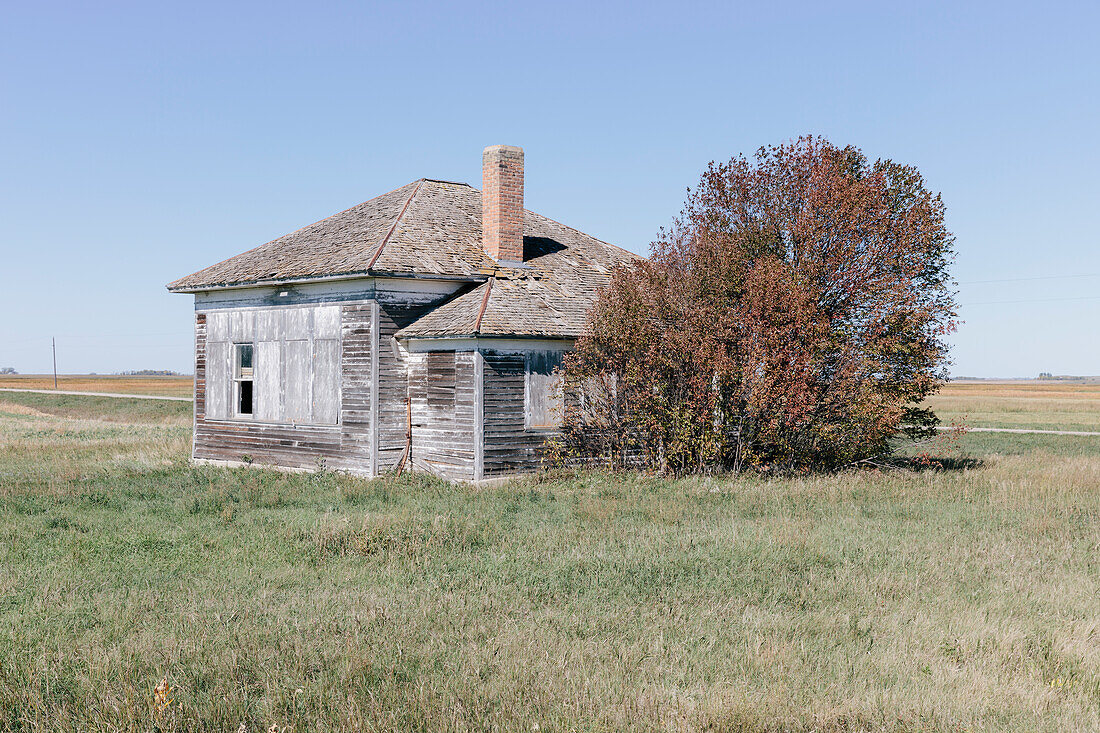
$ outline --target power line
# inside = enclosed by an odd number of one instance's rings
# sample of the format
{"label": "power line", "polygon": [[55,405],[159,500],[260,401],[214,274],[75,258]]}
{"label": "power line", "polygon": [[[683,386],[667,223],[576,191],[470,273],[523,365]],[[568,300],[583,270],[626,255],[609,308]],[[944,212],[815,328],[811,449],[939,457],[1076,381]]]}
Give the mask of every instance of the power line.
{"label": "power line", "polygon": [[1036,299],[1004,300],[996,301],[988,301],[965,303],[960,303],[959,306],[970,306],[979,305],[1002,304],[1030,303],[1053,302],[1077,301],[1100,300],[1100,296],[1085,296],[1081,297],[1072,297],[1058,298]]}
{"label": "power line", "polygon": [[1068,275],[1058,275],[995,279],[958,282],[959,285],[1014,282],[1018,282],[1042,280],[1065,279],[1086,278],[1100,277],[1100,274],[1072,274]]}
{"label": "power line", "polygon": [[[191,334],[186,331],[181,332],[147,333],[107,334],[90,334],[64,335],[57,337],[69,342],[96,341],[109,341],[111,345],[120,345],[120,340],[125,340],[137,338],[166,337],[171,337],[182,340],[191,338]],[[45,336],[21,339],[5,340],[5,345],[38,344],[44,342]],[[146,341],[123,341],[121,345],[150,343]]]}

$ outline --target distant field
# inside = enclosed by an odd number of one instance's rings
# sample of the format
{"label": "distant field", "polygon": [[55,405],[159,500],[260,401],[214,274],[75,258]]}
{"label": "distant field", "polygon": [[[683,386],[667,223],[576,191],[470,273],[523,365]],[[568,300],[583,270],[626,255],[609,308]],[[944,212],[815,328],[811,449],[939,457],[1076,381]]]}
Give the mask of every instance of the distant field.
{"label": "distant field", "polygon": [[[1006,381],[1002,382],[952,382],[928,401],[946,425],[958,420],[974,427],[992,427],[1091,431],[1100,432],[1100,383],[1083,383]],[[62,390],[190,397],[193,391],[193,377],[148,377],[64,375],[59,377],[58,388]],[[0,375],[0,387],[35,389],[53,389],[53,381],[50,375]]]}
{"label": "distant field", "polygon": [[[668,479],[635,474],[546,475],[493,486],[452,485],[419,475],[370,481],[332,473],[306,475],[189,465],[190,404],[0,392],[0,730],[112,731],[617,731],[808,732],[1028,730],[1100,730],[1100,531],[1100,438],[976,433],[963,436],[954,470],[862,471],[780,480],[741,475]],[[172,704],[159,705],[152,689],[166,677]]]}
{"label": "distant field", "polygon": [[[127,394],[190,397],[193,391],[193,377],[189,376],[123,376],[91,375],[59,375],[57,389],[66,390],[88,392],[109,392]],[[0,375],[0,387],[31,389],[54,389],[53,375]]]}
{"label": "distant field", "polygon": [[1100,432],[1100,384],[1075,384],[1015,381],[999,383],[987,382],[965,383],[950,383],[937,395],[927,400],[946,425],[956,420],[975,427],[992,427],[1087,431]]}

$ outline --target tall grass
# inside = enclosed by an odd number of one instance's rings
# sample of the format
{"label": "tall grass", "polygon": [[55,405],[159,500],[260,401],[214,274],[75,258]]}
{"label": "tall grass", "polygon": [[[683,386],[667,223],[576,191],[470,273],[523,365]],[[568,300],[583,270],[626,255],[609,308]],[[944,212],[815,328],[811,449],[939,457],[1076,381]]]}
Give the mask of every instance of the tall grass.
{"label": "tall grass", "polygon": [[1047,436],[1012,436],[1014,443],[1037,437],[1031,451],[987,450],[976,468],[957,471],[855,472],[787,480],[717,477],[670,481],[634,474],[543,475],[487,487],[450,485],[418,475],[367,481],[330,473],[308,475],[189,466],[187,415],[130,413],[123,403],[111,421],[8,401],[0,396],[0,729],[9,730],[379,730],[611,730],[811,731],[902,730],[1093,730],[1100,727],[1100,569],[1095,561],[1100,523],[1100,441],[1056,443]]}

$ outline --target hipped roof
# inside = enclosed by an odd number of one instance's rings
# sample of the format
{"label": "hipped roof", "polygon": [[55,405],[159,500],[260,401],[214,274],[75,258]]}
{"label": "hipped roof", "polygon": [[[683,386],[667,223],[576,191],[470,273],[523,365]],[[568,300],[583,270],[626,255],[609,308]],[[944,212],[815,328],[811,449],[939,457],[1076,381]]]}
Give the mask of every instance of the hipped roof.
{"label": "hipped roof", "polygon": [[481,193],[467,184],[421,179],[168,284],[172,292],[193,292],[276,282],[345,277],[400,276],[458,279],[478,283],[400,332],[401,337],[477,335],[574,338],[582,332],[586,316],[599,288],[607,283],[615,267],[637,260],[638,256],[530,211],[524,213],[524,268],[502,268],[482,250]]}

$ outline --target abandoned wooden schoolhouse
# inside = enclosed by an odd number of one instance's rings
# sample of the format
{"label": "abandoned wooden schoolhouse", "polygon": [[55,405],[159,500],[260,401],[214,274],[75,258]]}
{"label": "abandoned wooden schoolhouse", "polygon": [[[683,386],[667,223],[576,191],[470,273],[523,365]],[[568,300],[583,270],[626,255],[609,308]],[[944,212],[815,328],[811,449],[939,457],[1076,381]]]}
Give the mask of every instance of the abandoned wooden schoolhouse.
{"label": "abandoned wooden schoolhouse", "polygon": [[195,401],[193,458],[199,461],[260,464],[307,469],[322,466],[373,476],[400,467],[431,472],[450,479],[480,480],[538,468],[544,443],[560,425],[562,394],[554,370],[584,328],[587,312],[615,268],[638,256],[524,209],[524,153],[518,146],[494,146],[484,149],[482,191],[463,183],[421,179],[168,284],[169,291],[195,294]]}

